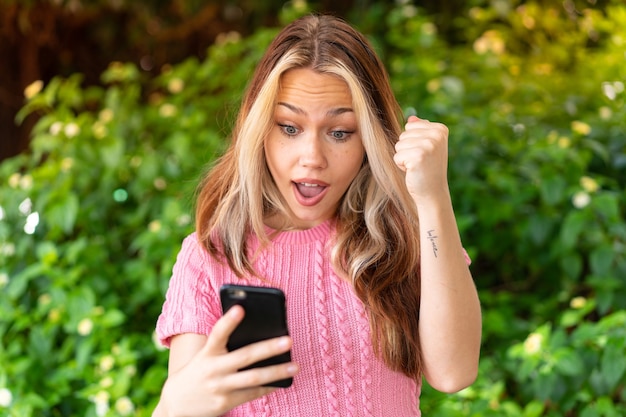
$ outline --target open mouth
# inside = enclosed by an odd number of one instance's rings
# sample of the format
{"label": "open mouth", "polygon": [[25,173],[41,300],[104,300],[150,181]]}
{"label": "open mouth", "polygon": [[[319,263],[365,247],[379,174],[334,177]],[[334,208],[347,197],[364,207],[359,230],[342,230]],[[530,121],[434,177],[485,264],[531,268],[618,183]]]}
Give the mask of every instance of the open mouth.
{"label": "open mouth", "polygon": [[315,205],[321,201],[329,188],[329,186],[323,183],[317,183],[301,181],[294,181],[293,183],[295,197],[299,204],[306,206],[311,206]]}
{"label": "open mouth", "polygon": [[295,183],[296,187],[298,191],[303,197],[308,198],[312,198],[317,196],[324,191],[326,187],[318,184],[306,183]]}

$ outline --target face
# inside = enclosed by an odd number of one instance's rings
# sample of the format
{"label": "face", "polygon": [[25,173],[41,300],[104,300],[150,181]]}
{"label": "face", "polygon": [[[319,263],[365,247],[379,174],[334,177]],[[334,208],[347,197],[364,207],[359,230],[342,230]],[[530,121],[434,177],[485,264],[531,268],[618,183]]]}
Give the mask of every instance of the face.
{"label": "face", "polygon": [[[265,142],[265,157],[272,176],[281,194],[296,217],[294,227],[298,229],[311,228],[335,216],[341,199],[360,169],[365,153],[352,104],[352,98],[347,84],[339,77],[318,73],[309,69],[294,69],[283,74],[274,112],[274,125]],[[268,226],[278,228],[284,219],[280,217],[265,219]]]}

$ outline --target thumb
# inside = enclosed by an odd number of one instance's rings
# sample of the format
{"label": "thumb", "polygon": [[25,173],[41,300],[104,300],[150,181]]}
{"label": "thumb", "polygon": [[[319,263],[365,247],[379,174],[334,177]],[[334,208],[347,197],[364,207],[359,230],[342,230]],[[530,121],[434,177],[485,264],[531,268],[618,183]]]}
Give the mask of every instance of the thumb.
{"label": "thumb", "polygon": [[239,305],[234,305],[220,318],[218,319],[210,333],[205,344],[205,350],[210,351],[219,351],[224,350],[231,334],[243,319],[245,312],[243,308]]}
{"label": "thumb", "polygon": [[414,115],[411,115],[407,120],[407,122],[415,122],[421,120],[420,118]]}

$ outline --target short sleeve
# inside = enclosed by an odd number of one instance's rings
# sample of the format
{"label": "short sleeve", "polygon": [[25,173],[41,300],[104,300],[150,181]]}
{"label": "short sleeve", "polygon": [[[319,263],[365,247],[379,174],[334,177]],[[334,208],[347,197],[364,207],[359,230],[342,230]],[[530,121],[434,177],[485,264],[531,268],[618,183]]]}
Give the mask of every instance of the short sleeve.
{"label": "short sleeve", "polygon": [[221,315],[221,309],[210,279],[207,264],[210,260],[209,255],[200,244],[195,233],[185,238],[175,264],[161,313],[157,320],[156,333],[159,340],[164,346],[169,347],[171,337],[183,333],[209,334],[215,322]]}

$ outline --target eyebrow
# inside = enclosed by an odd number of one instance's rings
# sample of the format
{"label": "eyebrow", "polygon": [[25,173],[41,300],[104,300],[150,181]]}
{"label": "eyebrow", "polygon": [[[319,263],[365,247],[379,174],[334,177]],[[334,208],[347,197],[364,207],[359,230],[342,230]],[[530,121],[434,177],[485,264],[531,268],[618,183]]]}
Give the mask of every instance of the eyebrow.
{"label": "eyebrow", "polygon": [[[330,109],[327,113],[328,116],[337,116],[346,113],[355,111],[351,108],[347,107],[339,107],[337,108]],[[307,115],[305,110],[301,108],[285,102],[278,102],[277,105],[283,106],[291,110],[292,112],[303,115]]]}

